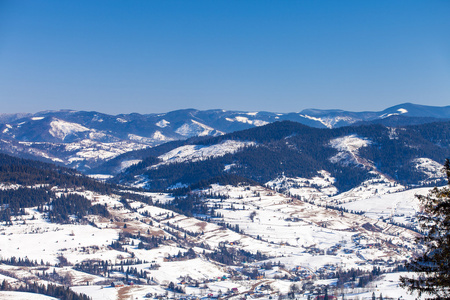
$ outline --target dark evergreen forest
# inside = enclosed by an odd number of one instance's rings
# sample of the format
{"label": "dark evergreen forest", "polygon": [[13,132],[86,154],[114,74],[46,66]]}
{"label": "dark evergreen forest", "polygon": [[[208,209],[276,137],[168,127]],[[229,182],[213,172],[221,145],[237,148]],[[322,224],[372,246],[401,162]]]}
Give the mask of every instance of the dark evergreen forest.
{"label": "dark evergreen forest", "polygon": [[85,176],[74,170],[46,163],[13,157],[5,154],[0,154],[0,182],[6,184],[15,184],[20,186],[18,188],[4,189],[0,189],[0,221],[8,223],[11,223],[11,217],[25,214],[24,208],[36,207],[39,211],[47,213],[49,220],[53,222],[62,223],[69,223],[75,220],[79,220],[88,214],[92,214],[106,217],[110,216],[107,210],[103,205],[91,205],[91,201],[80,195],[69,193],[57,196],[51,187],[57,187],[61,189],[78,189],[82,188],[101,193],[111,193],[114,187],[109,184],[102,183]]}
{"label": "dark evergreen forest", "polygon": [[[369,167],[359,164],[343,164],[330,162],[330,158],[339,152],[330,145],[330,140],[341,137],[352,135],[368,140],[370,145],[359,149],[359,156],[369,162],[388,177],[392,178],[405,185],[418,185],[420,181],[426,179],[426,175],[418,170],[412,160],[418,158],[429,158],[440,163],[450,156],[450,122],[442,122],[391,128],[379,124],[343,127],[334,129],[319,129],[288,121],[282,121],[217,137],[196,139],[188,142],[198,145],[212,145],[228,140],[250,141],[255,142],[257,146],[249,146],[236,153],[194,162],[187,162],[165,165],[152,169],[147,168],[157,162],[157,156],[180,144],[162,145],[146,152],[154,154],[141,163],[130,168],[114,178],[113,182],[120,183],[134,182],[136,174],[149,179],[150,189],[157,190],[165,189],[177,183],[181,183],[192,186],[215,178],[230,179],[234,176],[263,184],[283,174],[289,177],[297,177],[311,178],[320,170],[327,170],[336,180],[335,186],[342,192],[350,189],[373,176]],[[226,165],[232,165],[229,171],[225,171]]]}

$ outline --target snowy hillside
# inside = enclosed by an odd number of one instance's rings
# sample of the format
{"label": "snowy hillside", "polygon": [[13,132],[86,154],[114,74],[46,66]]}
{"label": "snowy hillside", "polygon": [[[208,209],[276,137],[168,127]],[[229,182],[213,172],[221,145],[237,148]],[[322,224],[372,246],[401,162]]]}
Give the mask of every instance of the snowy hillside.
{"label": "snowy hillside", "polygon": [[223,156],[229,153],[234,153],[245,147],[249,146],[253,146],[256,144],[252,142],[244,142],[234,141],[228,140],[216,145],[207,146],[197,145],[188,145],[179,147],[164,154],[159,157],[162,162],[152,167],[156,168],[161,165],[173,163],[178,163],[188,161],[193,162],[210,158]]}
{"label": "snowy hillside", "polygon": [[[416,214],[421,210],[413,194],[428,192],[426,188],[397,193],[389,182],[384,182],[386,189],[384,193],[357,199],[353,195],[336,193],[332,186],[334,181],[328,172],[322,171],[312,178],[280,178],[264,186],[240,184],[235,186],[215,184],[175,196],[169,193],[143,191],[107,186],[84,179],[84,185],[79,187],[34,185],[36,189],[48,188],[55,197],[80,196],[88,200],[93,207],[106,209],[107,214],[90,213],[83,216],[73,213],[66,222],[57,222],[49,217],[56,206],[48,204],[27,207],[0,224],[0,280],[4,280],[13,288],[27,282],[68,286],[74,291],[86,294],[94,299],[111,299],[132,297],[136,299],[155,298],[169,294],[178,297],[196,296],[200,298],[248,296],[267,299],[287,294],[294,283],[299,286],[295,297],[305,299],[323,292],[326,286],[329,292],[345,291],[346,296],[375,292],[384,296],[409,297],[405,291],[389,283],[399,279],[394,271],[407,259],[422,250],[415,242],[418,233],[413,230],[417,224]],[[382,182],[374,180],[358,187],[360,194],[370,195],[375,188],[381,189]],[[28,187],[4,182],[1,192],[18,191]],[[286,187],[292,187],[302,198],[289,196]],[[337,274],[350,274],[342,283],[338,282]],[[111,283],[120,281],[124,286],[111,287]],[[333,201],[340,203],[340,207],[329,205]],[[12,157],[10,163],[22,163]],[[356,269],[358,273],[353,280],[351,275]],[[366,282],[362,287],[356,287],[359,282]]]}
{"label": "snowy hillside", "polygon": [[368,189],[363,194],[358,190],[360,186],[373,186],[370,195],[399,191],[413,187],[430,186],[443,183],[442,164],[450,154],[450,123],[437,123],[393,129],[379,125],[359,126],[331,129],[322,129],[312,128],[298,123],[283,121],[215,137],[188,140],[181,143],[170,143],[144,151],[138,151],[117,157],[116,166],[121,161],[138,160],[147,161],[129,170],[125,169],[112,180],[117,183],[135,186],[145,186],[151,189],[162,189],[178,187],[185,187],[207,181],[214,177],[229,178],[234,176],[247,179],[283,191],[289,191],[292,195],[303,196],[306,186],[310,189],[307,194],[308,199],[326,197],[345,192],[350,197],[367,197]]}

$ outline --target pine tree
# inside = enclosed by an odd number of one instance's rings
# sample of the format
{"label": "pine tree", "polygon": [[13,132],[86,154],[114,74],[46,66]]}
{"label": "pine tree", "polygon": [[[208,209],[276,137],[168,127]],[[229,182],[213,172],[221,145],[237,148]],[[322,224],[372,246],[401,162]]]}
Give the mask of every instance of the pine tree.
{"label": "pine tree", "polygon": [[436,296],[437,298],[450,297],[450,195],[450,162],[447,158],[444,168],[448,181],[448,186],[441,188],[434,188],[425,196],[416,196],[421,202],[424,214],[419,217],[420,224],[425,233],[419,240],[425,245],[426,249],[423,255],[413,260],[407,264],[407,268],[411,271],[416,272],[418,277],[413,278],[405,277],[400,277],[402,287],[407,288],[409,292],[417,291],[419,295],[424,294],[428,294]]}
{"label": "pine tree", "polygon": [[4,291],[9,290],[9,285],[6,280],[7,279],[4,279],[1,285],[0,290]]}

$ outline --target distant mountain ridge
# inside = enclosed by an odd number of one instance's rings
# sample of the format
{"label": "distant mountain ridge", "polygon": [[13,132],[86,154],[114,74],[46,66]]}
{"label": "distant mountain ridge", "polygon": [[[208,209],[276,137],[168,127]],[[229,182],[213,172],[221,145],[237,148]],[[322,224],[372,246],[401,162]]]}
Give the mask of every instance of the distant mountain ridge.
{"label": "distant mountain ridge", "polygon": [[228,133],[258,127],[278,121],[292,121],[316,128],[334,128],[370,122],[386,124],[392,127],[413,124],[421,124],[450,119],[450,106],[438,107],[404,103],[379,112],[352,112],[340,110],[327,110],[309,109],[296,113],[253,112],[229,111],[217,109],[204,111],[192,109],[178,110],[161,114],[129,114],[111,115],[95,112],[65,110],[40,112],[33,114],[0,114],[0,151],[11,154],[54,162],[84,170],[95,167],[123,153],[155,146],[172,141],[183,140],[198,136],[218,136]]}

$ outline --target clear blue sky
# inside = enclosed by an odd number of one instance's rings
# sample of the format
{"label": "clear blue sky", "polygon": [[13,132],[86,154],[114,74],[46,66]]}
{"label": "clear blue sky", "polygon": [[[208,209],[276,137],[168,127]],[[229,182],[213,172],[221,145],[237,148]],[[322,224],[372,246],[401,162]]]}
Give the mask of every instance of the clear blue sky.
{"label": "clear blue sky", "polygon": [[262,110],[280,112],[291,112],[309,108],[331,109],[336,108],[355,111],[378,110],[404,102],[439,106],[450,105],[450,1],[381,0],[371,1],[300,1],[228,0],[186,1],[158,0],[132,1],[0,0],[0,113],[23,112],[64,109],[91,110],[114,114],[135,112],[144,113],[165,112],[182,108],[244,110]]}

